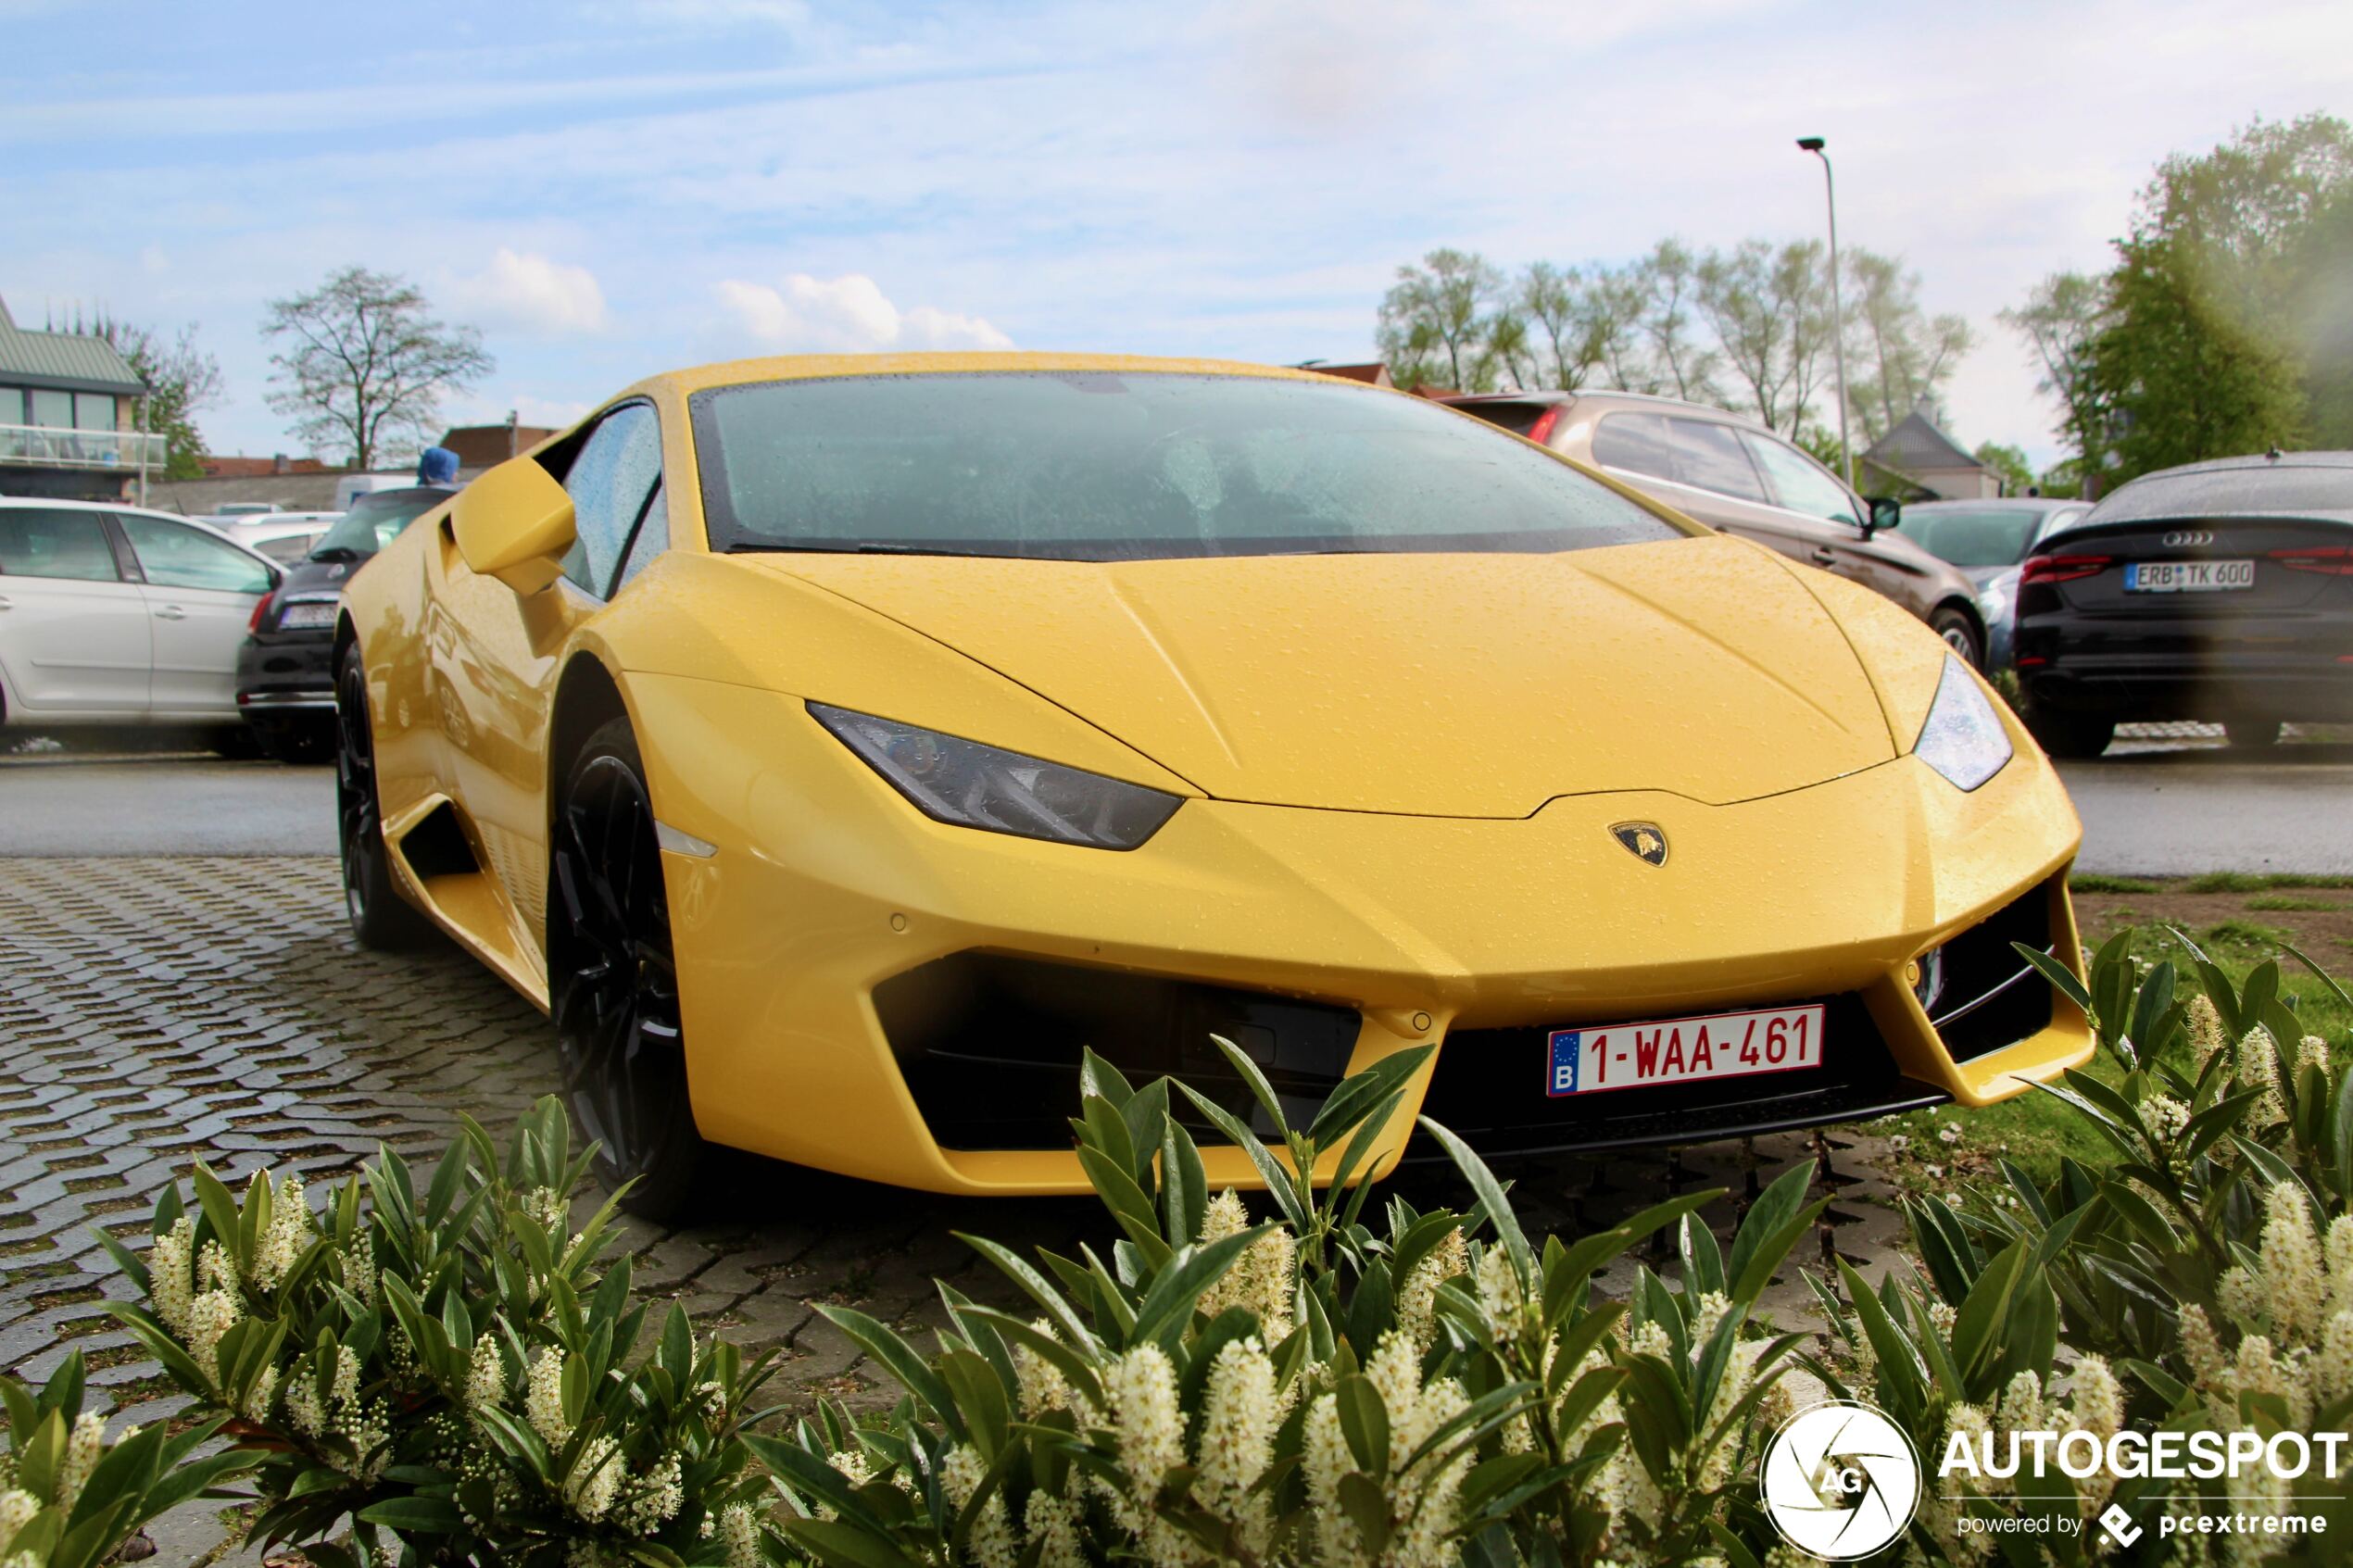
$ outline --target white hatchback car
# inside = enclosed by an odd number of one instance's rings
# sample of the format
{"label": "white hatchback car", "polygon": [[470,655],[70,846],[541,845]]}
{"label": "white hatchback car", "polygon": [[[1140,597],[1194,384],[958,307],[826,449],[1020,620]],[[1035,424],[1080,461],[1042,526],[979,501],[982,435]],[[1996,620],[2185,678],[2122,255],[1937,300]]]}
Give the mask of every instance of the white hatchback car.
{"label": "white hatchback car", "polygon": [[190,725],[221,728],[224,749],[243,743],[244,726],[235,699],[236,657],[258,602],[280,582],[281,571],[259,554],[194,521],[127,506],[0,496],[0,726]]}

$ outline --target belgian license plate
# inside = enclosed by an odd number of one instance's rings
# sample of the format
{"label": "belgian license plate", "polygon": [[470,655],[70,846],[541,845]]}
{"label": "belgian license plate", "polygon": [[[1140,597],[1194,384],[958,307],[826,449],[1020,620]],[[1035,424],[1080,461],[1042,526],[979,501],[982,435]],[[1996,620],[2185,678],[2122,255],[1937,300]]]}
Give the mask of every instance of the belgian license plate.
{"label": "belgian license plate", "polygon": [[333,603],[297,603],[287,605],[281,613],[278,624],[283,629],[296,629],[327,627],[335,624],[336,606]]}
{"label": "belgian license plate", "polygon": [[2123,584],[2127,592],[2152,593],[2234,591],[2253,588],[2256,563],[2251,559],[2152,561],[2128,563]]}
{"label": "belgian license plate", "polygon": [[1822,1063],[1825,1009],[1820,1003],[1794,1007],[1550,1032],[1546,1093],[1550,1097],[1815,1068]]}

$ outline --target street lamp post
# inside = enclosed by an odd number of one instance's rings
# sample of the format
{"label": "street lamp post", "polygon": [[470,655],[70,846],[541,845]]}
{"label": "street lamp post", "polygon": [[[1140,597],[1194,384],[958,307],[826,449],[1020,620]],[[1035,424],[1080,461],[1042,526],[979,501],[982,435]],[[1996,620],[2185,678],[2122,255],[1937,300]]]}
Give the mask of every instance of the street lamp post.
{"label": "street lamp post", "polygon": [[1848,441],[1848,400],[1847,381],[1843,359],[1843,320],[1840,295],[1840,282],[1835,209],[1834,182],[1824,137],[1811,136],[1798,139],[1796,146],[1819,157],[1824,168],[1829,216],[1830,267],[1832,299],[1832,336],[1838,387],[1840,451],[1842,477],[1851,488],[1856,483]]}

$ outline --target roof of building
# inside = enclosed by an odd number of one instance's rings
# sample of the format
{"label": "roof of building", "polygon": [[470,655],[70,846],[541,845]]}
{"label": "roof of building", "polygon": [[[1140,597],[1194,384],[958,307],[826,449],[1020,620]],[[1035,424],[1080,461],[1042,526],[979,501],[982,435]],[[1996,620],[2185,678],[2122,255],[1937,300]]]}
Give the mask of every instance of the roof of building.
{"label": "roof of building", "polygon": [[104,338],[80,333],[24,330],[17,326],[0,303],[0,376],[12,383],[50,389],[109,393],[135,396],[146,389],[124,357]]}
{"label": "roof of building", "polygon": [[1924,413],[1916,408],[1861,454],[1864,459],[1902,473],[1926,470],[1982,470],[1986,466],[1932,422]]}
{"label": "roof of building", "polygon": [[1387,364],[1381,361],[1339,364],[1310,360],[1298,367],[1323,374],[1383,387],[1394,385]]}
{"label": "roof of building", "polygon": [[437,445],[457,454],[461,469],[477,470],[490,467],[528,450],[557,433],[554,429],[499,423],[449,429]]}
{"label": "roof of building", "polygon": [[316,473],[327,471],[327,465],[316,458],[209,456],[199,458],[205,478],[248,478],[288,473]]}

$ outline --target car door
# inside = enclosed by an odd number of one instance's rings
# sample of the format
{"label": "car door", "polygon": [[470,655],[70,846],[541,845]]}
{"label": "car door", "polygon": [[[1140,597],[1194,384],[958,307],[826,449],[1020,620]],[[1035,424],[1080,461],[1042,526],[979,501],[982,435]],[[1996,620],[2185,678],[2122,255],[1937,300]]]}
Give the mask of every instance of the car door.
{"label": "car door", "polygon": [[1774,500],[1786,515],[1793,536],[1804,540],[1804,550],[1790,553],[1909,606],[1919,597],[1919,573],[1903,571],[1870,546],[1862,523],[1869,510],[1851,490],[1808,455],[1788,442],[1756,430],[1739,433],[1772,489]]}
{"label": "car door", "polygon": [[257,603],[274,584],[267,564],[199,526],[145,514],[125,512],[114,514],[145,582],[142,591],[151,622],[153,671],[149,705],[156,718],[236,718],[235,664]]}
{"label": "car door", "polygon": [[0,666],[10,705],[28,713],[45,712],[136,720],[148,706],[152,640],[148,613],[139,586],[124,580],[101,512],[62,508],[0,508]]}
{"label": "car door", "polygon": [[500,581],[471,573],[451,549],[442,552],[436,597],[444,613],[432,635],[434,691],[459,793],[514,909],[535,934],[544,920],[546,832],[543,734],[556,671],[554,659],[572,623],[595,611],[648,561],[655,533],[666,546],[659,418],[650,404],[635,400],[610,410],[581,438],[550,455],[575,508],[575,541],[562,562],[563,576],[527,604]]}

